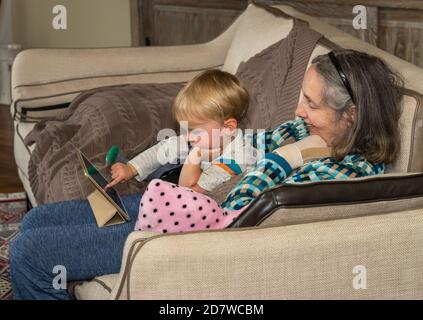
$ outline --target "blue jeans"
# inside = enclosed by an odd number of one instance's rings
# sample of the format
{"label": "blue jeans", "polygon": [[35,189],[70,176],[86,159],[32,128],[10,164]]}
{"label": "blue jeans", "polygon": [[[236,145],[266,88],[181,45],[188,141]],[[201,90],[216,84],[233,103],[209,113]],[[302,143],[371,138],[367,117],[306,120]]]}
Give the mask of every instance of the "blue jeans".
{"label": "blue jeans", "polygon": [[10,260],[10,267],[14,299],[70,299],[66,289],[55,289],[54,283],[60,283],[57,277],[63,273],[64,268],[54,269],[56,265],[65,267],[67,282],[78,280],[88,280],[101,275],[115,273],[120,271],[123,248],[128,235],[133,231],[137,217],[141,194],[121,197],[130,216],[131,222],[103,228],[98,227],[91,209],[87,200],[59,202],[36,207],[28,212],[22,222],[21,231],[11,243],[9,252]]}

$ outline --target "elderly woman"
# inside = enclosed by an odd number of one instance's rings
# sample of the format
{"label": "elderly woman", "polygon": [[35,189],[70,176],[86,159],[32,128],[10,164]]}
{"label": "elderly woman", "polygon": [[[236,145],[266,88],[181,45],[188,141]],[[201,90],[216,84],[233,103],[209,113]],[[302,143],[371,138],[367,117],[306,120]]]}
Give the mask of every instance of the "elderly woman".
{"label": "elderly woman", "polygon": [[[400,104],[402,97],[402,82],[380,59],[363,53],[347,50],[342,50],[314,58],[303,79],[302,98],[296,110],[296,120],[286,122],[276,129],[256,135],[254,141],[265,149],[265,157],[258,162],[256,170],[249,172],[231,192],[218,209],[228,211],[242,211],[258,194],[275,185],[314,180],[342,179],[383,173],[385,164],[394,161],[399,149],[399,128]],[[73,201],[51,204],[32,209],[26,216],[21,227],[21,232],[13,241],[10,248],[11,270],[14,299],[70,299],[63,281],[85,280],[101,275],[119,272],[124,244],[129,233],[133,231],[141,195],[130,195],[122,198],[133,222],[104,228],[98,228],[87,201]],[[290,137],[294,137],[297,142],[280,147],[281,143]],[[304,138],[304,123],[311,135]],[[55,279],[58,275],[65,276],[61,283]]]}
{"label": "elderly woman", "polygon": [[[383,61],[376,57],[351,50],[343,50],[316,57],[307,71],[303,81],[302,98],[294,114],[304,120],[312,136],[285,147],[275,149],[275,144],[269,143],[267,151],[273,154],[257,164],[263,173],[247,175],[231,192],[222,206],[229,208],[238,209],[247,204],[261,192],[272,186],[284,183],[352,178],[383,173],[385,165],[392,162],[397,156],[400,146],[399,123],[403,84],[401,78],[390,70]],[[315,157],[309,152],[311,147],[323,147],[318,139],[309,140],[314,135],[321,137],[330,149],[330,157],[323,157],[319,160],[304,164],[308,157]],[[290,130],[277,134],[290,136]],[[271,132],[266,139],[271,140]]]}

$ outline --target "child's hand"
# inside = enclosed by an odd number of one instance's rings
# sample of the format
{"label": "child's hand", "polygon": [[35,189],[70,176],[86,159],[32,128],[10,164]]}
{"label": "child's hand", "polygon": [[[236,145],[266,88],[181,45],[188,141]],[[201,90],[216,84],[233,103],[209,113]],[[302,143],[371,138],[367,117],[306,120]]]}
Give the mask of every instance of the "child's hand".
{"label": "child's hand", "polygon": [[119,183],[123,181],[128,181],[138,174],[135,168],[131,165],[130,164],[116,163],[111,168],[112,181],[103,189],[107,190],[109,188],[114,186]]}
{"label": "child's hand", "polygon": [[201,149],[201,156],[203,161],[211,162],[221,155],[222,151],[221,152],[220,146],[219,148],[211,149]]}
{"label": "child's hand", "polygon": [[190,152],[188,156],[187,161],[189,164],[193,164],[197,165],[201,163],[202,159],[202,156],[201,149],[197,147],[194,147]]}
{"label": "child's hand", "polygon": [[195,146],[190,152],[182,168],[179,178],[178,184],[181,186],[191,188],[196,185],[202,172],[200,164],[201,164],[201,149]]}

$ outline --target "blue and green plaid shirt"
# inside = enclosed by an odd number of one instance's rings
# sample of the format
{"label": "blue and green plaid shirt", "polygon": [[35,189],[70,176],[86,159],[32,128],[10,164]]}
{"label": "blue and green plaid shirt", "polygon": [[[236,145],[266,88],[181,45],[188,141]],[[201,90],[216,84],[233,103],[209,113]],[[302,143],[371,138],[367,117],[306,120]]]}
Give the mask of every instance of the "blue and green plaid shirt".
{"label": "blue and green plaid shirt", "polygon": [[345,179],[380,174],[384,172],[385,167],[383,163],[377,164],[373,164],[369,162],[361,156],[356,154],[347,155],[342,161],[337,161],[331,157],[327,157],[314,161],[306,163],[301,167],[293,170],[287,161],[283,157],[271,152],[280,147],[284,141],[292,137],[297,141],[309,135],[303,119],[300,118],[295,120],[287,121],[274,130],[269,130],[245,136],[246,139],[251,139],[253,146],[262,151],[265,155],[257,164],[255,170],[248,172],[230,193],[222,204],[222,207],[229,210],[237,210],[247,205],[261,193],[275,186],[290,183],[300,183],[308,181],[317,181],[337,179]]}

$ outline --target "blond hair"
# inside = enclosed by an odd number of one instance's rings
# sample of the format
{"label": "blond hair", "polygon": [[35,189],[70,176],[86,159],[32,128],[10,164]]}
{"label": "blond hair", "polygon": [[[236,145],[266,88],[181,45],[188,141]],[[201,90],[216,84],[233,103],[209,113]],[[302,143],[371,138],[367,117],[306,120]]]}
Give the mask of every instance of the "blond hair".
{"label": "blond hair", "polygon": [[172,109],[174,118],[178,121],[187,121],[196,123],[213,120],[220,123],[230,118],[240,121],[245,117],[248,106],[249,96],[246,90],[235,76],[229,73],[218,70],[208,70],[201,73],[188,82],[186,86],[179,92],[176,98]]}

